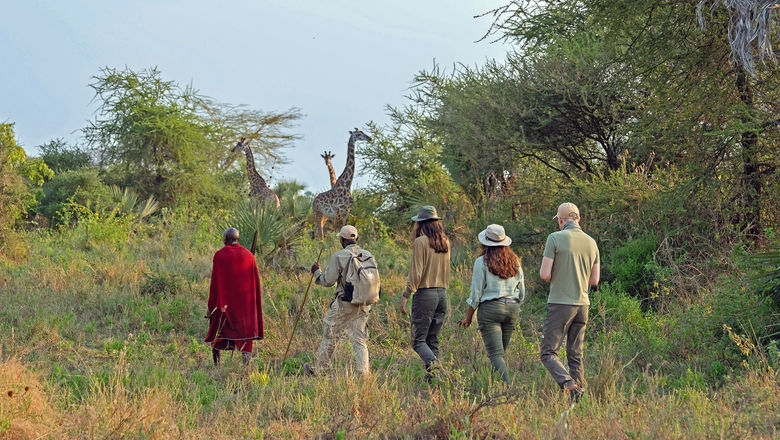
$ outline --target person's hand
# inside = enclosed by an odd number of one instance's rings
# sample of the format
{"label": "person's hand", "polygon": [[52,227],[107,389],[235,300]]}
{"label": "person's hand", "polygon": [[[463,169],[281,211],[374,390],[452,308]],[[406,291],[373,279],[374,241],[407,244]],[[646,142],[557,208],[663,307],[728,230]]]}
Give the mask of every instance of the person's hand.
{"label": "person's hand", "polygon": [[400,310],[403,315],[407,315],[406,306],[408,298],[404,296],[402,296],[400,308]]}
{"label": "person's hand", "polygon": [[467,328],[471,325],[472,321],[469,319],[468,319],[465,318],[458,321],[457,320],[457,324],[465,328]]}
{"label": "person's hand", "polygon": [[311,273],[314,274],[318,269],[319,271],[320,267],[316,262],[312,265],[311,269]]}

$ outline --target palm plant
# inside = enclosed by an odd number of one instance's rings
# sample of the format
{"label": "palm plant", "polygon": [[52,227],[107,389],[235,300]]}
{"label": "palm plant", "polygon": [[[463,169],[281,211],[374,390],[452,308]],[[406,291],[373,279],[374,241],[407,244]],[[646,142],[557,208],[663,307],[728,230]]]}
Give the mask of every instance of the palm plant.
{"label": "palm plant", "polygon": [[267,204],[260,203],[253,199],[247,199],[240,202],[225,225],[225,229],[229,227],[234,227],[240,231],[239,244],[249,249],[257,231],[257,239],[255,252],[264,263],[279,267],[277,260],[281,257],[292,255],[300,243],[304,233],[304,221],[287,215],[283,209]]}
{"label": "palm plant", "polygon": [[109,193],[112,200],[115,204],[117,212],[123,214],[134,217],[141,221],[153,214],[160,208],[159,203],[151,194],[140,206],[137,193],[128,187],[123,188],[113,185],[109,187]]}

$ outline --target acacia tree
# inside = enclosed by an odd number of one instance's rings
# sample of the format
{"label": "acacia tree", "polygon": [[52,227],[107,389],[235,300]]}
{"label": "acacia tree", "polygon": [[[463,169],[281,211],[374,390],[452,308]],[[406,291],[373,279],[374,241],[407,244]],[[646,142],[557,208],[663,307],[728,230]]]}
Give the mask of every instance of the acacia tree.
{"label": "acacia tree", "polygon": [[440,160],[441,146],[424,125],[420,107],[408,106],[404,108],[387,107],[391,122],[381,127],[372,121],[367,125],[374,141],[358,148],[357,152],[363,162],[361,174],[371,176],[372,191],[382,197],[385,201],[382,207],[386,212],[399,218],[406,215],[407,211],[418,205],[437,204],[444,212],[455,211],[462,198],[461,193]]}
{"label": "acacia tree", "polygon": [[191,86],[182,87],[173,81],[164,81],[156,67],[135,72],[129,69],[121,70],[105,67],[93,79],[92,87],[99,105],[95,117],[83,131],[86,139],[102,168],[107,182],[133,187],[143,196],[153,195],[163,203],[169,203],[182,197],[217,201],[235,197],[238,188],[227,183],[225,173],[234,168],[236,155],[231,155],[230,150],[240,136],[254,137],[253,149],[264,165],[285,160],[282,149],[290,145],[295,136],[285,132],[300,115],[296,108],[282,113],[264,112],[218,103],[201,95]]}
{"label": "acacia tree", "polygon": [[738,118],[745,128],[740,134],[741,152],[743,163],[743,177],[745,192],[745,201],[750,213],[744,222],[752,235],[757,238],[761,229],[761,202],[765,177],[776,170],[776,161],[765,163],[762,159],[762,149],[759,136],[767,127],[780,126],[780,119],[776,113],[767,120],[757,106],[753,82],[755,78],[755,60],[759,58],[762,62],[771,61],[776,68],[776,54],[771,40],[777,36],[773,31],[775,17],[780,9],[780,2],[763,0],[700,0],[697,6],[697,13],[700,25],[704,27],[703,9],[709,2],[711,15],[720,6],[729,13],[728,36],[735,73],[734,84],[744,108]]}
{"label": "acacia tree", "polygon": [[625,144],[626,125],[636,105],[636,86],[623,76],[622,65],[615,63],[609,47],[590,34],[581,34],[573,38],[563,40],[536,54],[511,53],[504,63],[491,62],[480,68],[461,67],[448,76],[437,72],[420,74],[418,96],[423,96],[431,110],[426,122],[432,131],[438,135],[443,145],[443,159],[457,181],[474,196],[481,191],[490,196],[492,192],[509,189],[521,164],[531,161],[541,162],[550,169],[568,178],[580,173],[591,174],[618,169]]}
{"label": "acacia tree", "polygon": [[[743,62],[772,57],[771,39],[778,36],[772,28],[777,2],[742,0],[720,1],[640,2],[625,0],[565,0],[543,3],[530,0],[514,0],[504,7],[493,10],[494,23],[485,38],[505,39],[523,48],[523,57],[553,52],[561,40],[572,39],[584,33],[595,33],[600,41],[609,44],[612,61],[605,65],[618,66],[637,100],[620,138],[634,158],[656,154],[658,164],[673,163],[687,168],[696,188],[711,182],[726,182],[728,193],[723,195],[729,221],[739,224],[753,237],[758,237],[763,223],[777,217],[766,203],[776,191],[775,187],[767,194],[769,182],[776,181],[780,108],[780,77],[773,62],[745,66]],[[697,22],[696,10],[711,5],[708,28],[702,30]]]}

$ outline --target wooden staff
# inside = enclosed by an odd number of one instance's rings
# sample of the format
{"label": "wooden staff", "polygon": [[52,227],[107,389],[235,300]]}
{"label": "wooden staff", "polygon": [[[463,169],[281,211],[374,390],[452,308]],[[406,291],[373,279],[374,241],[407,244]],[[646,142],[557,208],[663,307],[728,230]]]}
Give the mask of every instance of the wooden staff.
{"label": "wooden staff", "polygon": [[[312,273],[311,277],[306,290],[305,295],[298,314],[294,323],[294,326],[284,354],[283,358],[282,367],[286,361],[290,346],[292,341],[300,318],[310,290],[314,277],[314,273]],[[317,257],[316,263],[318,264],[323,250],[322,246]]]}
{"label": "wooden staff", "polygon": [[258,236],[258,231],[256,228],[253,235],[252,245],[251,243],[250,251],[253,255],[255,254]]}

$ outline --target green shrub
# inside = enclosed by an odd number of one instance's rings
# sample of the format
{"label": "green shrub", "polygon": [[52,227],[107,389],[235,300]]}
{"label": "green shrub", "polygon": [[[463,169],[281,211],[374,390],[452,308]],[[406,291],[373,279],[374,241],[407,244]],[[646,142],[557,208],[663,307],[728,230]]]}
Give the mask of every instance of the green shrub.
{"label": "green shrub", "polygon": [[609,259],[606,265],[607,272],[614,277],[615,282],[619,283],[628,293],[641,297],[648,297],[653,288],[653,284],[657,267],[652,257],[657,247],[655,238],[647,235],[642,237],[627,240],[607,254]]}
{"label": "green shrub", "polygon": [[158,272],[149,272],[144,275],[144,280],[140,287],[140,294],[146,296],[159,297],[176,296],[182,289],[183,285],[183,281],[181,277],[175,274],[169,274]]}
{"label": "green shrub", "polygon": [[43,185],[43,197],[38,208],[38,212],[49,219],[52,224],[62,223],[62,213],[67,204],[71,201],[83,206],[89,207],[95,210],[101,210],[109,206],[111,198],[109,188],[103,183],[98,175],[98,170],[94,168],[84,168],[76,170],[69,171],[56,175]]}

